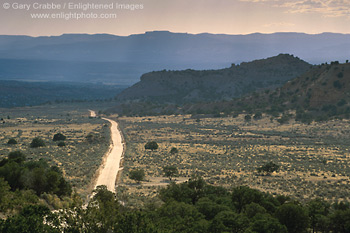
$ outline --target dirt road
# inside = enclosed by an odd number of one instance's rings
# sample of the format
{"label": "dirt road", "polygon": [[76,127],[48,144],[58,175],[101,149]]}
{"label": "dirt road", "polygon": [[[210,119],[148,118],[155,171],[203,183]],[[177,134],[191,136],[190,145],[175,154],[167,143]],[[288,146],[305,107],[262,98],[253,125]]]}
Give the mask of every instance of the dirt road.
{"label": "dirt road", "polygon": [[89,110],[90,114],[90,118],[91,117],[95,118],[97,116],[95,111],[91,110]]}
{"label": "dirt road", "polygon": [[[100,185],[106,185],[108,190],[112,192],[116,192],[115,186],[116,182],[117,175],[120,169],[120,162],[123,154],[123,150],[124,150],[121,132],[119,131],[117,122],[113,120],[105,118],[101,118],[111,123],[111,133],[112,143],[110,149],[107,153],[104,158],[104,162],[102,164],[100,170],[99,168],[100,173],[98,176],[96,184],[95,183],[95,188]],[[96,115],[94,111],[90,111],[90,116],[95,117]]]}

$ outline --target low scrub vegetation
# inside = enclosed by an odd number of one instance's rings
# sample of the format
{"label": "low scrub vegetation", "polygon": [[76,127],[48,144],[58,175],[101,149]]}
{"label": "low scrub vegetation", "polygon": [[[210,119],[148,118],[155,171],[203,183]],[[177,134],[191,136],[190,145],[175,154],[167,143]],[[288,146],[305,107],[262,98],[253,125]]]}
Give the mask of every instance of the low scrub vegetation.
{"label": "low scrub vegetation", "polygon": [[[348,120],[342,120],[305,124],[290,119],[287,123],[281,124],[264,113],[257,121],[253,117],[248,123],[245,119],[245,113],[232,117],[202,117],[199,122],[190,115],[141,117],[120,117],[119,121],[124,133],[127,144],[124,162],[124,173],[121,177],[119,186],[121,195],[127,195],[135,200],[135,206],[143,205],[143,198],[156,196],[157,187],[167,185],[169,180],[164,171],[164,167],[175,166],[178,171],[178,175],[170,178],[176,182],[185,181],[193,174],[201,175],[208,183],[227,187],[243,185],[276,195],[288,195],[302,202],[318,197],[331,201],[349,201],[350,172],[349,167],[349,141],[350,129]],[[133,169],[143,169],[145,173],[145,179],[140,186],[128,185],[133,183],[126,174]],[[154,141],[160,146],[156,151],[146,150],[143,146],[150,141]],[[177,148],[177,153],[171,153],[172,148]]]}
{"label": "low scrub vegetation", "polygon": [[20,109],[22,108],[4,110],[0,115],[4,122],[0,129],[0,161],[7,158],[9,152],[20,151],[26,155],[27,161],[37,161],[44,159],[50,167],[56,165],[72,186],[73,189],[84,196],[91,192],[92,188],[92,181],[98,168],[102,162],[102,158],[108,149],[110,144],[110,131],[109,126],[104,120],[96,118],[89,118],[88,107],[83,105],[56,105],[51,108],[45,106],[33,107],[29,109]]}
{"label": "low scrub vegetation", "polygon": [[185,232],[202,233],[223,232],[262,233],[266,232],[279,233],[328,232],[348,233],[350,205],[346,203],[330,203],[320,199],[313,199],[303,204],[286,196],[276,196],[244,186],[240,186],[228,189],[220,186],[214,186],[206,183],[201,177],[193,176],[187,182],[180,184],[171,183],[167,187],[160,189],[157,195],[157,200],[153,199],[152,204],[140,209],[130,208],[127,201],[120,202],[118,198],[104,186],[96,187],[95,194],[85,209],[77,202],[73,202],[71,207],[64,208],[52,214],[47,207],[40,205],[31,205],[24,208],[17,214],[5,220],[0,220],[0,232],[33,232],[37,233],[48,232],[133,232],[146,233],[165,232],[174,233]]}

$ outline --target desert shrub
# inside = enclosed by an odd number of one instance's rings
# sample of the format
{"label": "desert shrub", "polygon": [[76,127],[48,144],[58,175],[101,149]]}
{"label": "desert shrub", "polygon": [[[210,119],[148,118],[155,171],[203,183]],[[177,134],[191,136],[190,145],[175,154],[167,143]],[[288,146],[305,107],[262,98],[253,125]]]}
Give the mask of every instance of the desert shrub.
{"label": "desert shrub", "polygon": [[339,80],[337,80],[333,82],[333,86],[338,89],[340,89],[344,86],[343,85]]}
{"label": "desert shrub", "polygon": [[138,182],[138,183],[144,179],[145,177],[145,173],[143,169],[136,169],[129,172],[129,178],[134,180]]}
{"label": "desert shrub", "polygon": [[155,141],[149,141],[151,142],[147,142],[145,145],[145,149],[149,149],[153,151],[153,150],[157,150],[159,146],[158,145]]}
{"label": "desert shrub", "polygon": [[13,145],[17,144],[17,141],[13,138],[12,138],[8,140],[7,144],[9,145]]}
{"label": "desert shrub", "polygon": [[9,161],[13,161],[19,163],[21,163],[25,161],[26,160],[26,156],[22,153],[24,152],[18,151],[12,151],[14,152],[10,152],[8,156]]}
{"label": "desert shrub", "polygon": [[44,140],[39,137],[37,137],[33,139],[30,145],[31,149],[32,148],[44,147],[45,145]]}
{"label": "desert shrub", "polygon": [[174,154],[178,153],[178,149],[176,147],[172,147],[170,151],[170,154]]}
{"label": "desert shrub", "polygon": [[179,173],[177,167],[175,166],[165,166],[163,169],[163,171],[166,177],[168,177],[171,182],[172,178],[172,177],[176,177],[178,174]]}
{"label": "desert shrub", "polygon": [[257,112],[254,116],[254,118],[253,116],[254,120],[257,120],[262,119],[262,113],[261,112]]}
{"label": "desert shrub", "polygon": [[62,141],[66,139],[66,135],[65,137],[62,133],[58,133],[54,135],[53,140],[54,141]]}
{"label": "desert shrub", "polygon": [[342,99],[337,103],[337,106],[341,107],[342,106],[343,106],[347,103],[346,100]]}
{"label": "desert shrub", "polygon": [[276,164],[272,162],[270,162],[256,169],[260,173],[265,173],[266,175],[270,175],[271,173],[276,172],[279,170],[279,165]]}
{"label": "desert shrub", "polygon": [[90,144],[100,142],[102,138],[97,134],[93,133],[89,133],[86,137],[86,141]]}
{"label": "desert shrub", "polygon": [[281,118],[277,119],[277,121],[281,124],[283,124],[288,123],[291,117],[289,114],[283,114]]}
{"label": "desert shrub", "polygon": [[72,192],[70,184],[65,180],[62,173],[58,167],[54,166],[50,167],[47,162],[43,160],[35,161],[31,161],[25,162],[25,156],[19,151],[9,153],[9,157],[8,161],[2,161],[0,165],[0,177],[2,177],[7,181],[10,186],[12,191],[19,190],[28,190],[26,189],[34,190],[37,195],[40,195],[45,192],[48,193],[53,193],[59,196],[69,196]]}
{"label": "desert shrub", "polygon": [[328,116],[332,116],[337,115],[338,110],[337,107],[338,106],[332,105],[324,105],[321,110],[325,112],[327,112],[327,113]]}
{"label": "desert shrub", "polygon": [[65,142],[59,142],[57,145],[61,147],[62,147],[66,146]]}

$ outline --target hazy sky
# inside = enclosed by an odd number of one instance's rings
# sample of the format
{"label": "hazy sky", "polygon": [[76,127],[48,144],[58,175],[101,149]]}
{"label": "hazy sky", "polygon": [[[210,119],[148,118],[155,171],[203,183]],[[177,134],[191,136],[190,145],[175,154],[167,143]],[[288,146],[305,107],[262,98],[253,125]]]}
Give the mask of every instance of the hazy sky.
{"label": "hazy sky", "polygon": [[[280,32],[293,32],[318,33],[327,32],[350,33],[350,0],[118,0],[54,0],[50,1],[36,0],[0,0],[0,34],[43,35],[59,35],[65,33],[106,33],[120,35],[127,35],[156,30],[168,30],[173,32],[204,33],[247,34],[257,32],[265,33]],[[45,19],[39,19],[34,17],[48,17]],[[53,7],[61,9],[44,9]],[[95,9],[103,7],[107,9]],[[132,11],[131,7],[136,7]]]}

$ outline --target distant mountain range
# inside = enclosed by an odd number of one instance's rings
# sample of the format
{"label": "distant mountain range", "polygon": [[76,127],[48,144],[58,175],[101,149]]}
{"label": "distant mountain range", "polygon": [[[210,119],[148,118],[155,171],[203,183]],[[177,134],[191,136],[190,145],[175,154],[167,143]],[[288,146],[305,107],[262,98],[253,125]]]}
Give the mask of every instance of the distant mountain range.
{"label": "distant mountain range", "polygon": [[197,71],[193,70],[175,71],[162,71],[147,73],[141,77],[141,81],[128,88],[118,95],[118,100],[139,100],[143,101],[152,100],[159,102],[179,103],[231,99],[235,97],[239,97],[245,94],[264,89],[277,87],[294,78],[304,73],[313,66],[291,55],[285,54],[280,55],[266,59],[257,60],[250,62],[244,62],[239,65],[232,64],[230,68],[215,70],[211,70]]}
{"label": "distant mountain range", "polygon": [[294,54],[309,63],[316,64],[338,60],[342,62],[350,58],[350,34],[344,34],[326,33],[313,35],[300,33],[287,33],[236,35],[198,34],[174,33],[163,31],[157,31],[127,36],[119,36],[103,34],[90,35],[84,34],[66,34],[61,36],[41,37],[17,36],[0,36],[0,79],[93,82],[99,82],[131,85],[137,82],[142,74],[156,70],[205,69],[217,69],[230,66],[232,62],[238,64],[242,62],[269,57],[282,53]]}

